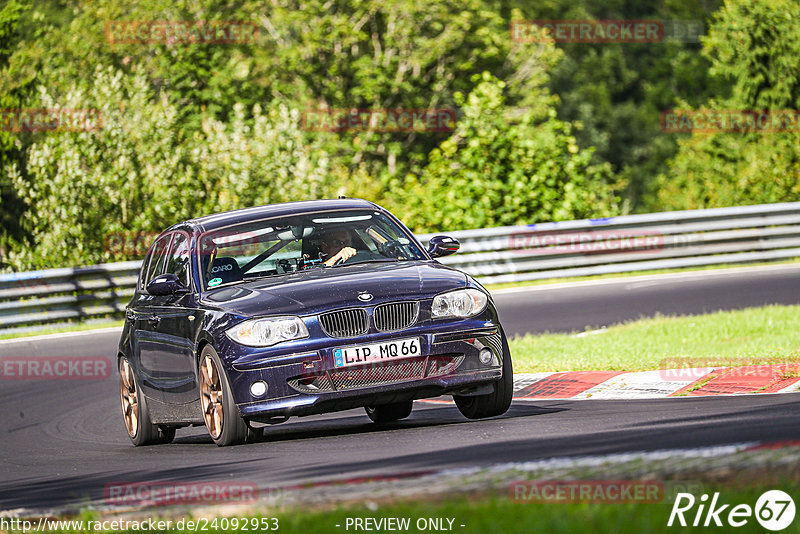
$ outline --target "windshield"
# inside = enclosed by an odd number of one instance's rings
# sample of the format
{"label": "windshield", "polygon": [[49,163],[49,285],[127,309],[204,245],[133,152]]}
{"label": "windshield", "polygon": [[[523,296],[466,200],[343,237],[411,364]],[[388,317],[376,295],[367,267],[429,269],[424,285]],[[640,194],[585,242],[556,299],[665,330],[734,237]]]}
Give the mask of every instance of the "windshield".
{"label": "windshield", "polygon": [[349,210],[322,212],[305,215],[266,219],[213,231],[202,235],[199,243],[201,272],[203,279],[203,287],[207,289],[261,277],[289,275],[313,269],[336,268],[367,262],[393,262],[425,259],[424,253],[397,223],[379,211]]}

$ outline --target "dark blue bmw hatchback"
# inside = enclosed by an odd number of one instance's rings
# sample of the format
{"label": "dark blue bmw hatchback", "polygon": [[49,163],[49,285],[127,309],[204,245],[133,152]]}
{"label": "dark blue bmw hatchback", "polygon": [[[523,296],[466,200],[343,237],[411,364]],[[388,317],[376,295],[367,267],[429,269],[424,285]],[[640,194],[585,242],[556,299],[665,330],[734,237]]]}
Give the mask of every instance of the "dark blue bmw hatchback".
{"label": "dark blue bmw hatchback", "polygon": [[374,203],[353,199],[337,199],[262,206],[193,219],[170,227],[155,240],[144,260],[134,296],[128,306],[118,354],[123,420],[134,445],[171,442],[178,427],[205,425],[215,444],[228,445],[254,440],[267,424],[283,423],[287,418],[362,407],[375,423],[385,423],[410,416],[413,400],[451,394],[460,412],[470,419],[505,414],[511,403],[513,384],[511,357],[492,299],[483,287],[463,272],[444,266],[434,259],[458,251],[458,241],[441,235],[431,239],[427,251],[398,219]]}

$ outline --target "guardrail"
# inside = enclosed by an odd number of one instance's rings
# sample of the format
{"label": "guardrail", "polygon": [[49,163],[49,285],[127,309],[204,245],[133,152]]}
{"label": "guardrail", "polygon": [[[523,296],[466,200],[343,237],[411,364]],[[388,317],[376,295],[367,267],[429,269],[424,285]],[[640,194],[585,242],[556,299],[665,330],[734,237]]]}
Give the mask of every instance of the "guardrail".
{"label": "guardrail", "polygon": [[[457,238],[462,244],[458,254],[442,258],[440,262],[466,271],[485,284],[492,284],[554,278],[721,264],[776,260],[800,256],[800,202],[658,213],[450,232],[442,232]],[[49,325],[102,318],[121,318],[136,284],[140,260],[91,266],[5,274],[0,275],[0,333],[36,329]],[[435,234],[418,235],[424,244]]]}

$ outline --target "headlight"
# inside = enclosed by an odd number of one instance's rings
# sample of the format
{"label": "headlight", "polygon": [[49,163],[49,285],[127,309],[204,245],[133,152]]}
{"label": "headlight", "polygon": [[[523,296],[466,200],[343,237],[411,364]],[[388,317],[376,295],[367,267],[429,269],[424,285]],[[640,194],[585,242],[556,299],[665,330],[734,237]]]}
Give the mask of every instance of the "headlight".
{"label": "headlight", "polygon": [[243,345],[257,347],[267,347],[286,341],[305,338],[309,336],[308,330],[302,320],[298,317],[279,317],[247,320],[226,331],[227,335],[233,340]]}
{"label": "headlight", "polygon": [[432,312],[432,318],[437,319],[454,317],[459,318],[471,317],[480,313],[485,309],[488,302],[488,296],[484,293],[476,289],[465,289],[445,293],[438,295],[433,299]]}

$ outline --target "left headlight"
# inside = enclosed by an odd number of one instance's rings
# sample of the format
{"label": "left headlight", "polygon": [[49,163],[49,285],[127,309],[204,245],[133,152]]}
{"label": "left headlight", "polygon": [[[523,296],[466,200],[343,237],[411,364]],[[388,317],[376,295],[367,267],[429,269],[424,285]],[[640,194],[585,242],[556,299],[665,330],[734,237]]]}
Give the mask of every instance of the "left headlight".
{"label": "left headlight", "polygon": [[300,317],[287,316],[285,317],[278,317],[247,320],[226,331],[226,335],[233,340],[243,345],[257,347],[265,347],[292,340],[305,338],[309,336],[308,330]]}
{"label": "left headlight", "polygon": [[451,318],[466,318],[479,314],[485,309],[488,302],[488,296],[480,290],[470,288],[456,291],[452,291],[438,295],[433,299],[432,314],[432,319]]}

